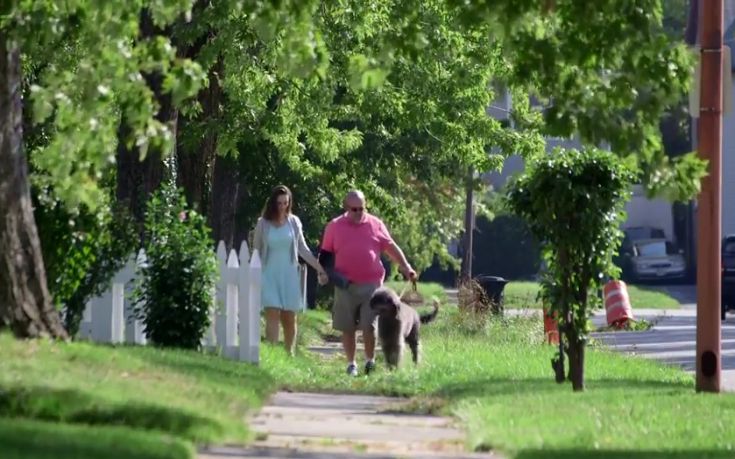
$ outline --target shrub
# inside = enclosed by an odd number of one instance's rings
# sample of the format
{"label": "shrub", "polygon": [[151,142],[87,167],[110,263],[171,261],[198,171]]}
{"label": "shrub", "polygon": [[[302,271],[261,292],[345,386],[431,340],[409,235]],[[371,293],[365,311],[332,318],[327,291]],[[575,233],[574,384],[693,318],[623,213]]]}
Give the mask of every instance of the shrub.
{"label": "shrub", "polygon": [[475,279],[469,279],[460,283],[458,289],[458,308],[463,311],[481,315],[485,315],[497,308],[497,305],[493,305],[487,295],[483,287]]}
{"label": "shrub", "polygon": [[[525,174],[512,184],[508,194],[508,201],[513,211],[526,220],[531,230],[541,243],[548,268],[542,280],[542,299],[551,312],[559,318],[561,331],[566,342],[564,348],[569,357],[570,376],[574,390],[584,390],[584,349],[590,331],[588,317],[601,301],[597,294],[606,275],[616,277],[620,270],[611,262],[622,237],[619,225],[625,216],[624,203],[629,197],[634,174],[612,153],[593,149],[581,151],[571,150],[558,151],[533,163]],[[564,379],[561,353],[555,367],[558,382]]]}
{"label": "shrub", "polygon": [[181,194],[170,185],[165,185],[149,200],[145,226],[145,248],[147,260],[138,270],[138,283],[133,295],[137,317],[143,322],[145,334],[155,345],[194,349],[199,348],[203,336],[209,326],[217,273],[217,263],[204,217],[194,211],[187,210],[185,201]]}
{"label": "shrub", "polygon": [[101,206],[93,213],[83,206],[74,212],[68,211],[61,202],[49,198],[41,199],[34,195],[34,214],[37,222],[49,287],[57,309],[63,309],[65,327],[72,337],[77,333],[84,309],[89,299],[102,293],[116,272],[120,270],[129,257],[135,250],[138,239],[125,208],[113,209],[107,204]]}

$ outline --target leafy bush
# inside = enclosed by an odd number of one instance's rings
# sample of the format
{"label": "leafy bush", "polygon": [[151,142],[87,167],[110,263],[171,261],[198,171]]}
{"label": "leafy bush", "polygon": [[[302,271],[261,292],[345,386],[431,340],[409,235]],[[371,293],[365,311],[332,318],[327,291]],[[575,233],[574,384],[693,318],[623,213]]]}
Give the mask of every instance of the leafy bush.
{"label": "leafy bush", "polygon": [[71,336],[77,333],[84,309],[89,299],[102,293],[116,272],[121,269],[130,254],[134,252],[138,240],[127,212],[124,208],[112,209],[107,205],[100,206],[94,213],[82,206],[75,212],[68,212],[60,202],[44,196],[39,193],[34,193],[34,215],[37,222],[49,287],[55,304],[58,309],[63,309],[65,326]]}
{"label": "leafy bush", "polygon": [[139,269],[137,277],[139,281],[133,295],[137,317],[142,320],[147,337],[156,345],[194,349],[198,348],[209,325],[217,272],[217,263],[204,217],[194,211],[187,210],[185,201],[181,194],[170,185],[165,185],[149,200],[145,226],[145,248],[147,260]]}

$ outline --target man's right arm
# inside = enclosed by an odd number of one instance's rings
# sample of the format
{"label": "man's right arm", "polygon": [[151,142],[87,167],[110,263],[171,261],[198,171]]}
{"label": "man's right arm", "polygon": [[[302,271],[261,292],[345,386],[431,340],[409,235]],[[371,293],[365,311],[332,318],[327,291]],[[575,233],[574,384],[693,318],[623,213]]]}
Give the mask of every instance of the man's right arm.
{"label": "man's right arm", "polygon": [[318,256],[318,261],[324,268],[328,272],[334,269],[334,254],[331,252],[320,248]]}
{"label": "man's right arm", "polygon": [[326,225],[320,245],[318,258],[321,265],[326,269],[333,269],[334,265],[334,243],[333,224],[331,222]]}
{"label": "man's right arm", "polygon": [[319,283],[322,285],[326,285],[331,279],[334,268],[334,258],[333,249],[334,243],[333,239],[332,226],[331,222],[326,225],[318,252],[318,259],[319,263],[324,269],[327,274],[324,278],[320,274],[319,279]]}
{"label": "man's right arm", "polygon": [[329,223],[326,227],[320,248],[318,257],[320,263],[324,268],[327,273],[330,282],[336,286],[342,288],[347,288],[349,281],[342,275],[335,271],[335,266],[336,258],[335,254],[334,233],[333,223]]}

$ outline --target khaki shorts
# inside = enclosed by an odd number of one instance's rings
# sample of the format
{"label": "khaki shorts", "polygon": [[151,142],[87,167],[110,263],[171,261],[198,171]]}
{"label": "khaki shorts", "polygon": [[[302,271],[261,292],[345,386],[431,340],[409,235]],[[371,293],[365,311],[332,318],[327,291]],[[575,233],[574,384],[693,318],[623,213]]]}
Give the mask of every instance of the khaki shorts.
{"label": "khaki shorts", "polygon": [[365,331],[375,331],[377,327],[377,317],[373,312],[369,306],[369,302],[374,292],[379,286],[375,284],[350,284],[346,290],[335,286],[334,301],[332,313],[333,328],[340,331],[350,332],[359,329]]}

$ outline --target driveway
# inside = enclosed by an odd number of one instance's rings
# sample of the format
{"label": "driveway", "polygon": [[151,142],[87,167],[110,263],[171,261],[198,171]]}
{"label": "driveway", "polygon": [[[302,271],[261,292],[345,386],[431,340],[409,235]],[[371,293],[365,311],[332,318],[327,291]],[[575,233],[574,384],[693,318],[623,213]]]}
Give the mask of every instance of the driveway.
{"label": "driveway", "polygon": [[[642,318],[654,322],[654,326],[649,330],[641,332],[619,332],[593,333],[595,338],[605,343],[613,350],[632,354],[666,363],[680,366],[686,371],[694,373],[696,366],[695,358],[696,348],[696,309],[683,309],[671,311],[664,311],[646,310],[634,311],[637,318]],[[735,392],[735,315],[729,314],[726,321],[722,323],[721,334],[722,381],[722,389]],[[595,314],[593,321],[598,325],[604,324],[604,313]]]}

